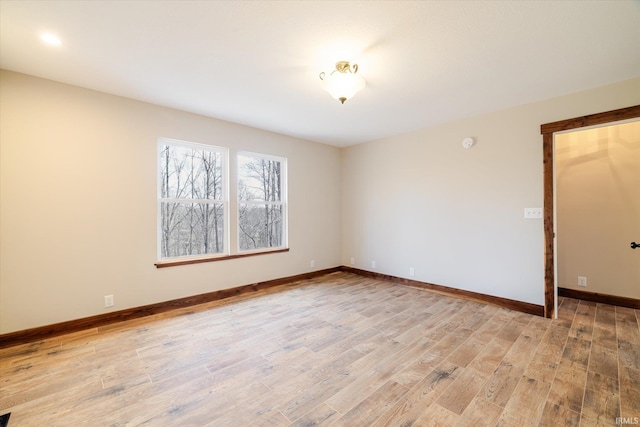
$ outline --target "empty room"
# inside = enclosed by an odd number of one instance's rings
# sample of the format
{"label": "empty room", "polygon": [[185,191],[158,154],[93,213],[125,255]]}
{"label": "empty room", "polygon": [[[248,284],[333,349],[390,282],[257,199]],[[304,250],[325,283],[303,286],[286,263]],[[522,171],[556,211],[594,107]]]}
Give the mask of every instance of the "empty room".
{"label": "empty room", "polygon": [[342,1],[0,0],[0,426],[615,426],[640,423],[640,5],[637,1]]}

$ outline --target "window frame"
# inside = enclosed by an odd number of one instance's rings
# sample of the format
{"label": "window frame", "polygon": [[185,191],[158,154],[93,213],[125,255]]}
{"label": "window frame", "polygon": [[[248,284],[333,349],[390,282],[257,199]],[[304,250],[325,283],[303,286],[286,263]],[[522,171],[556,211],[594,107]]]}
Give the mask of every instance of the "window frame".
{"label": "window frame", "polygon": [[[236,206],[235,213],[236,242],[235,247],[236,253],[240,256],[246,256],[274,252],[284,252],[289,250],[288,239],[288,166],[287,158],[281,156],[245,151],[238,151],[235,157],[236,167],[235,186],[236,198],[235,202]],[[240,208],[241,204],[258,205],[272,204],[282,206],[282,238],[281,245],[279,246],[242,250],[240,247]],[[241,165],[239,160],[241,156],[250,157],[280,162],[281,170],[280,185],[281,199],[279,202],[254,200],[248,201],[241,201],[239,189],[241,175],[240,170]]]}
{"label": "window frame", "polygon": [[[157,221],[156,230],[157,250],[156,257],[158,261],[156,267],[187,264],[225,258],[229,256],[231,246],[230,242],[229,181],[229,149],[224,147],[163,137],[157,139],[156,160],[157,164],[156,175],[156,205]],[[162,250],[163,237],[162,228],[162,202],[175,202],[182,203],[187,202],[196,203],[223,204],[223,220],[222,235],[223,243],[222,251],[214,253],[168,257],[162,257]],[[163,198],[161,178],[162,160],[161,161],[162,147],[170,145],[199,150],[205,150],[221,154],[222,161],[221,169],[222,189],[222,196],[221,200],[209,199],[185,199]]]}

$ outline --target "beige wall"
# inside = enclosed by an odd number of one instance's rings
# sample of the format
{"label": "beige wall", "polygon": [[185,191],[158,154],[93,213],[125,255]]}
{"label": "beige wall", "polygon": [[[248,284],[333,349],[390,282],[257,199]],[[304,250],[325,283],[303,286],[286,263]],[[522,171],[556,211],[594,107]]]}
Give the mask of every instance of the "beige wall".
{"label": "beige wall", "polygon": [[[344,149],[342,153],[342,263],[348,265],[353,256],[357,268],[408,278],[412,266],[417,280],[543,305],[543,221],[539,219],[524,219],[524,208],[543,206],[542,138],[539,125],[560,120],[640,104],[640,78],[591,90],[429,128]],[[460,142],[466,136],[476,137],[478,145],[466,151]],[[376,260],[376,269],[370,265]]]}
{"label": "beige wall", "polygon": [[[311,259],[316,261],[315,270],[340,265],[340,154],[337,148],[284,136],[213,119],[10,72],[1,71],[0,80],[0,333],[4,333],[207,292],[308,272]],[[231,157],[238,149],[288,157],[289,197],[289,234],[290,252],[218,262],[160,269],[156,269],[156,161],[158,136],[229,147]],[[116,305],[110,309],[103,308],[106,294],[114,294]]]}
{"label": "beige wall", "polygon": [[[558,286],[562,287],[625,297],[640,298],[640,249],[630,250],[630,241],[640,242],[640,121],[561,134],[555,136],[558,266]],[[577,286],[577,276],[587,277],[587,287]]]}
{"label": "beige wall", "polygon": [[[543,304],[542,220],[523,220],[523,208],[542,206],[542,141],[539,124],[640,103],[640,78],[555,99],[451,123],[340,150],[331,147],[174,110],[10,72],[0,73],[0,334],[106,312],[103,296],[114,293],[117,310],[307,272],[312,258],[318,269],[348,264],[353,256],[356,267],[408,278],[409,267],[415,268],[415,279],[538,304]],[[156,270],[156,143],[159,136],[230,147],[231,151],[246,150],[283,156],[289,158],[289,253]],[[465,151],[459,143],[464,136],[476,136],[478,145]]]}

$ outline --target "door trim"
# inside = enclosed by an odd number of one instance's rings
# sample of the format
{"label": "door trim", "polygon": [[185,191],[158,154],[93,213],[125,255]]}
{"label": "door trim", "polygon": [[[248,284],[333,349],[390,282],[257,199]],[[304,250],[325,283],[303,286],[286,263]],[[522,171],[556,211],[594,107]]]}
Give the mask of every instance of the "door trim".
{"label": "door trim", "polygon": [[554,314],[555,298],[555,269],[554,244],[554,133],[569,130],[590,126],[606,124],[640,117],[640,105],[569,119],[540,125],[543,138],[543,186],[544,196],[543,200],[544,206],[543,210],[544,228],[544,316],[551,319]]}

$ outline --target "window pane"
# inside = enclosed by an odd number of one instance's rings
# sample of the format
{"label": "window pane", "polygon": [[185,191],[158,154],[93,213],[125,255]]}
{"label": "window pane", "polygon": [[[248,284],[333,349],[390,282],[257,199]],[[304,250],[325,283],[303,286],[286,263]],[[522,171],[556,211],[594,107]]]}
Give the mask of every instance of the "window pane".
{"label": "window pane", "polygon": [[223,156],[221,152],[204,149],[198,149],[182,146],[165,144],[161,147],[160,156],[160,174],[161,184],[160,197],[176,199],[208,199],[223,200],[222,171]]}
{"label": "window pane", "polygon": [[238,168],[239,172],[238,181],[238,197],[240,201],[282,201],[282,177],[281,162],[258,157],[238,155]]}
{"label": "window pane", "polygon": [[282,205],[271,205],[239,204],[239,246],[240,250],[248,250],[264,248],[279,247],[283,245],[282,237],[283,235],[283,209]]}
{"label": "window pane", "polygon": [[194,255],[222,253],[224,247],[223,243],[224,231],[224,205],[220,203],[181,203],[161,202],[161,225],[162,243],[161,252],[163,258]]}

